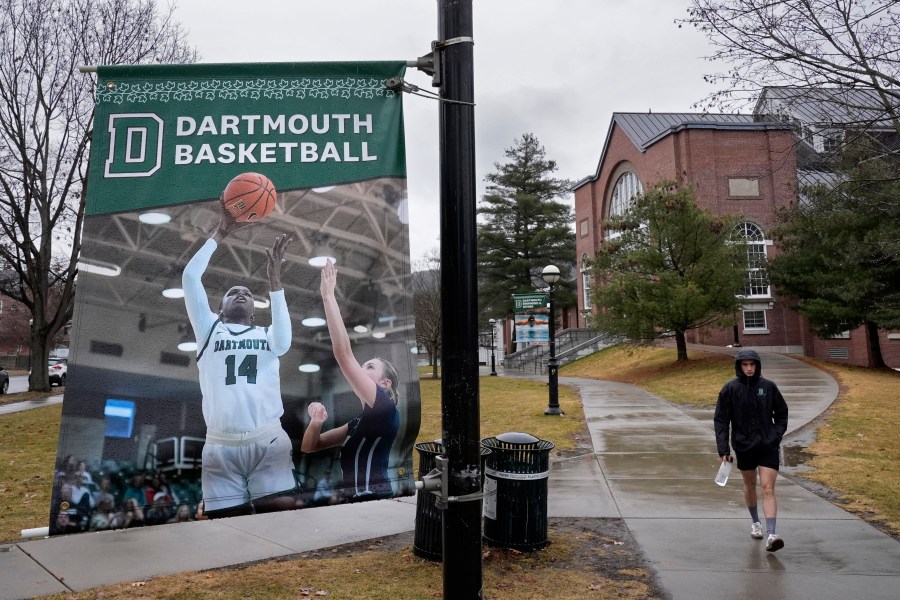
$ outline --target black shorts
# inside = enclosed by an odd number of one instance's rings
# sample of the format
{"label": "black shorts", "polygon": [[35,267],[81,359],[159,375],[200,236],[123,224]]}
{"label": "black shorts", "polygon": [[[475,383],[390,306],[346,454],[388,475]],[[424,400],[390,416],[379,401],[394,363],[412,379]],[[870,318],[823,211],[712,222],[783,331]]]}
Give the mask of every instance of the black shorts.
{"label": "black shorts", "polygon": [[737,468],[742,471],[747,471],[754,470],[760,466],[770,468],[778,471],[780,464],[780,452],[778,447],[771,449],[767,448],[763,449],[753,449],[746,452],[739,452],[735,451],[737,462]]}

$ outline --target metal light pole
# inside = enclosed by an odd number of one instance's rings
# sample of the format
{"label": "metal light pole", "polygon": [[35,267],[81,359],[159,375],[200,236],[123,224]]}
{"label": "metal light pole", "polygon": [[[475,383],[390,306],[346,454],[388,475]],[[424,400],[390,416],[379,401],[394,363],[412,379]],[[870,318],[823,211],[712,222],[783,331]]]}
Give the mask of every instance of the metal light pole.
{"label": "metal light pole", "polygon": [[468,499],[448,502],[442,516],[443,596],[446,600],[478,600],[482,599],[482,501],[473,497],[481,492],[481,472],[478,347],[476,202],[472,0],[438,0],[438,34],[440,94],[439,112],[441,281],[445,293],[442,305],[442,420],[446,465],[447,497]]}
{"label": "metal light pole", "polygon": [[548,363],[549,389],[549,403],[544,415],[562,415],[558,400],[558,368],[555,349],[555,324],[554,301],[554,288],[556,283],[560,278],[560,270],[555,265],[549,265],[543,268],[541,275],[544,280],[549,286],[549,359]]}
{"label": "metal light pole", "polygon": [[489,322],[491,329],[491,369],[490,376],[497,376],[496,368],[495,353],[495,342],[494,337],[495,333],[496,319],[490,318]]}

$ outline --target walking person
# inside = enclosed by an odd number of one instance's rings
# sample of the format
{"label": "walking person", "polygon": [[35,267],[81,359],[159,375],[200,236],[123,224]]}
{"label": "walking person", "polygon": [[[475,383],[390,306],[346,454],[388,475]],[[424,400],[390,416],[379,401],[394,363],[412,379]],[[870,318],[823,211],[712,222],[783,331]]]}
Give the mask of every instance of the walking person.
{"label": "walking person", "polygon": [[342,475],[340,491],[344,497],[354,501],[391,497],[393,493],[388,467],[390,451],[399,428],[398,394],[399,376],[397,369],[388,361],[377,357],[360,364],[353,354],[349,337],[343,322],[335,295],[336,269],[330,260],[322,270],[320,289],[323,300],[326,319],[335,358],[342,373],[360,401],[361,413],[349,422],[324,432],[322,428],[328,417],[327,409],[319,402],[312,402],[308,408],[310,422],[303,436],[301,450],[308,453],[339,446]]}
{"label": "walking person", "polygon": [[278,236],[267,254],[267,270],[272,316],[271,327],[255,325],[253,295],[246,286],[231,286],[222,299],[217,312],[212,311],[201,279],[219,243],[230,233],[246,223],[238,223],[223,207],[217,230],[188,263],[183,274],[184,297],[188,316],[198,342],[197,360],[202,396],[202,410],[207,429],[202,455],[201,485],[206,514],[209,518],[232,516],[294,507],[293,493],[296,485],[291,454],[292,443],[279,421],[284,411],[280,384],[279,357],[289,350],[292,339],[291,323],[281,280],[281,269],[286,249],[293,239],[287,235]]}
{"label": "walking person", "polygon": [[735,357],[736,377],[724,385],[719,394],[714,415],[715,433],[718,453],[722,462],[730,460],[729,437],[743,481],[743,495],[752,519],[751,537],[761,540],[764,536],[758,512],[757,476],[762,489],[763,507],[766,524],[766,550],[772,552],[784,548],[784,542],[776,532],[777,504],[775,493],[775,486],[780,464],[780,444],[788,423],[788,407],[776,384],[761,376],[761,359],[754,350],[740,350]]}

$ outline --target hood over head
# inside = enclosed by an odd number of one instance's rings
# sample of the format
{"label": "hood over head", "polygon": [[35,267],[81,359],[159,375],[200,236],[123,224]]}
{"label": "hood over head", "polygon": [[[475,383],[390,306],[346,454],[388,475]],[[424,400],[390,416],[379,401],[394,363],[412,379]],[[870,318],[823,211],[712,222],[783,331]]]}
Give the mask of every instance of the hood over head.
{"label": "hood over head", "polygon": [[748,360],[753,360],[756,364],[756,371],[752,379],[756,380],[761,377],[761,359],[757,352],[749,349],[745,349],[739,351],[735,356],[735,370],[736,374],[739,379],[746,379],[741,369],[740,365],[741,361]]}

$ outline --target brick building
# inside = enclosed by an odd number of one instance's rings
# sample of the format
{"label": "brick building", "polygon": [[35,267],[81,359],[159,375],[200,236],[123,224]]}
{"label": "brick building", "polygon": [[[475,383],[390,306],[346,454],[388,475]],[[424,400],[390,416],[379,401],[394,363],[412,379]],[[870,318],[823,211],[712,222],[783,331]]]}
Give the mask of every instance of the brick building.
{"label": "brick building", "polygon": [[[778,210],[798,200],[798,177],[804,181],[804,144],[798,143],[797,119],[765,119],[752,115],[676,113],[614,113],[595,173],[579,181],[574,188],[575,200],[579,311],[588,317],[593,311],[590,298],[591,274],[585,263],[596,253],[608,233],[603,230],[603,220],[625,211],[633,197],[662,179],[694,184],[697,204],[713,213],[741,216],[740,231],[748,241],[748,273],[742,293],[743,301],[736,328],[695,330],[688,333],[688,342],[725,346],[733,343],[861,365],[871,364],[870,343],[863,328],[848,332],[839,339],[817,339],[806,322],[769,284],[765,270],[754,268],[754,261],[770,259],[778,252],[769,236]],[[887,364],[900,368],[900,335],[881,331],[881,349]],[[807,150],[814,154],[816,142],[829,137],[809,135]]]}

